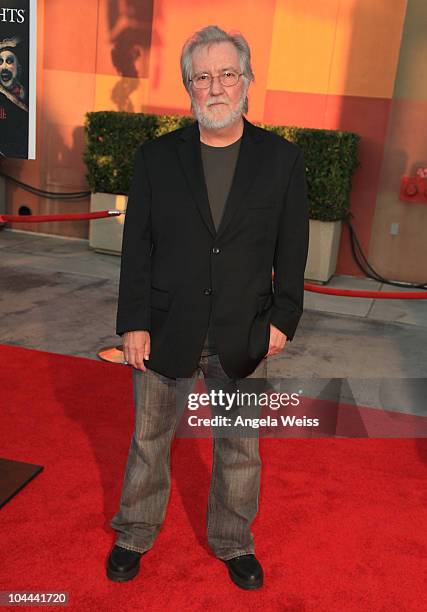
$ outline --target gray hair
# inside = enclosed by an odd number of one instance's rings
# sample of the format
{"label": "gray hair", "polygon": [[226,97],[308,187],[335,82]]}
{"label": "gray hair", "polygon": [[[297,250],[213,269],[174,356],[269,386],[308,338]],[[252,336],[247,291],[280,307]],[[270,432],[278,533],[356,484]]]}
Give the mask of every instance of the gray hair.
{"label": "gray hair", "polygon": [[[254,80],[254,76],[251,65],[251,57],[249,45],[244,37],[239,33],[228,33],[215,25],[210,25],[194,33],[185,43],[182,49],[180,63],[183,83],[187,91],[191,95],[190,88],[193,68],[192,65],[192,55],[195,49],[202,46],[206,46],[214,43],[229,42],[233,44],[238,53],[240,64],[240,68],[247,85]],[[246,115],[248,111],[248,99],[246,95],[243,111]]]}

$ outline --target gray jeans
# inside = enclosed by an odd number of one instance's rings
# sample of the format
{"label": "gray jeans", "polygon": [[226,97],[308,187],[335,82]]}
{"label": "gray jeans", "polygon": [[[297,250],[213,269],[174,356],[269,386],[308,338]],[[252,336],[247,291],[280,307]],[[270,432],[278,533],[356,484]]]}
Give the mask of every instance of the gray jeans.
{"label": "gray jeans", "polygon": [[[132,551],[145,552],[151,548],[164,520],[170,493],[170,453],[171,443],[177,427],[176,390],[177,381],[162,375],[147,368],[146,372],[134,368],[132,373],[135,413],[135,428],[131,439],[120,502],[120,508],[110,522],[111,527],[118,532],[115,544]],[[258,510],[261,466],[258,435],[247,437],[213,437],[213,452],[212,473],[206,514],[208,542],[215,556],[224,560],[243,554],[254,553],[254,541],[250,528]],[[213,353],[206,342],[199,360],[198,367],[191,378],[201,377],[231,380],[222,369],[217,353]],[[264,358],[248,378],[267,378],[267,362]]]}

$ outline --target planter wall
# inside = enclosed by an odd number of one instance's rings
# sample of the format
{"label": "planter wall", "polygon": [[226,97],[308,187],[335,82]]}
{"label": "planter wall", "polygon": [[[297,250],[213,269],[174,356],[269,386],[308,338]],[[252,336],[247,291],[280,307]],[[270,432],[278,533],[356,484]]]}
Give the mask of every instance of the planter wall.
{"label": "planter wall", "polygon": [[[90,221],[89,232],[89,246],[97,252],[110,254],[121,255],[123,229],[125,216],[121,215],[103,219],[98,219]],[[116,209],[122,211],[126,211],[127,196],[104,193],[91,193],[90,211],[93,212]]]}
{"label": "planter wall", "polygon": [[324,283],[328,282],[332,275],[335,273],[341,232],[342,221],[322,221],[310,219],[309,224],[310,237],[309,238],[309,249],[305,273],[305,279]]}

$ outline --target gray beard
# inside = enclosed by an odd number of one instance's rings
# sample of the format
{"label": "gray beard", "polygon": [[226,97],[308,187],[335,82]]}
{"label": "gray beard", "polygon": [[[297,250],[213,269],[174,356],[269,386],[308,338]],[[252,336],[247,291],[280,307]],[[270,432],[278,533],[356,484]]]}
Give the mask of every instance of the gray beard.
{"label": "gray beard", "polygon": [[240,118],[243,113],[246,95],[246,91],[244,91],[237,108],[224,117],[216,119],[203,112],[191,94],[191,97],[193,114],[199,123],[201,125],[207,129],[218,129],[229,126]]}

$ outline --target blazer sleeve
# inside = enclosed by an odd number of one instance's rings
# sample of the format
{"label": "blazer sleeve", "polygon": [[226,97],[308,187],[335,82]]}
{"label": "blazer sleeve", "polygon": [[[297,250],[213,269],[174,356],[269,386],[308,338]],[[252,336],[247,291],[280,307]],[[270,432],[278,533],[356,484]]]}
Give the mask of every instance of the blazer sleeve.
{"label": "blazer sleeve", "polygon": [[304,287],[304,275],[308,252],[309,232],[309,218],[306,173],[303,151],[298,151],[290,177],[283,207],[279,221],[279,227],[274,256],[273,268],[274,272],[274,296],[270,319],[271,323],[286,334],[288,340],[292,341],[294,335],[303,311]]}
{"label": "blazer sleeve", "polygon": [[143,145],[140,145],[136,152],[134,160],[133,175],[128,197],[123,233],[116,329],[116,333],[121,336],[125,331],[144,330],[150,331],[151,247],[152,243],[151,232],[151,190],[147,172]]}

